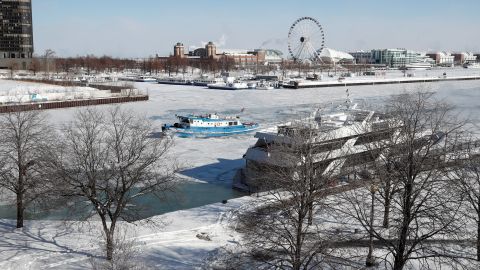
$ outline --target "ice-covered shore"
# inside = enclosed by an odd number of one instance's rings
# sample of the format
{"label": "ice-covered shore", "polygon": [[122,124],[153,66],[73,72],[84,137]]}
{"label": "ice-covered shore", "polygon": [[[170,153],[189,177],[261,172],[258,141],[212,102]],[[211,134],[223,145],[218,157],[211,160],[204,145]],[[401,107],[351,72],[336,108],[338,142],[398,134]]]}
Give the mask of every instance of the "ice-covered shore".
{"label": "ice-covered shore", "polygon": [[[238,114],[243,110],[242,118],[258,122],[266,128],[286,120],[298,118],[298,115],[308,113],[315,106],[346,98],[345,87],[323,89],[281,90],[255,91],[251,90],[233,91],[212,90],[190,86],[171,86],[146,83],[138,83],[137,87],[143,90],[148,90],[150,101],[146,102],[126,104],[122,106],[144,114],[155,121],[158,126],[174,120],[174,115],[189,112],[216,112],[224,114]],[[238,241],[238,236],[226,226],[230,223],[235,212],[255,198],[244,197],[231,200],[226,204],[218,203],[156,216],[153,220],[165,222],[164,226],[153,227],[144,225],[140,222],[128,226],[128,238],[133,239],[135,244],[141,247],[142,252],[140,258],[144,264],[156,269],[194,269],[200,267],[204,259],[214,250],[230,242]],[[101,254],[98,244],[99,234],[99,224],[93,220],[87,224],[70,223],[65,227],[63,222],[55,221],[28,221],[23,231],[14,229],[14,222],[10,220],[0,220],[0,269],[81,269],[90,267],[89,257]],[[173,153],[182,163],[191,168],[206,168],[199,173],[189,176],[208,183],[229,185],[231,173],[239,163],[235,163],[231,166],[217,167],[213,170],[208,165],[218,163],[219,160],[240,160],[248,147],[256,141],[250,134],[237,137],[207,140],[203,139],[177,139]],[[438,96],[456,105],[463,114],[470,117],[474,123],[480,123],[480,81],[450,82],[428,84],[367,86],[349,87],[350,97],[374,105],[391,95],[421,88],[437,92]],[[51,121],[58,124],[72,119],[76,109],[60,109],[48,111]],[[207,233],[212,241],[201,240],[195,236],[200,233]],[[23,85],[4,85],[6,81],[0,81],[0,90]]]}

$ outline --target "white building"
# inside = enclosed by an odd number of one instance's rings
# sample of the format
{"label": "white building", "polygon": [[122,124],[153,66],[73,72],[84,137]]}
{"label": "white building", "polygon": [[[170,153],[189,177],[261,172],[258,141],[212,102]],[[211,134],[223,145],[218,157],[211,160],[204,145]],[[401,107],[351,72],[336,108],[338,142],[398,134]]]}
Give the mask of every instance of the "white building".
{"label": "white building", "polygon": [[330,48],[324,48],[321,52],[319,56],[322,61],[326,63],[332,63],[334,64],[342,62],[354,63],[354,57],[348,53],[334,50]]}
{"label": "white building", "polygon": [[467,63],[473,63],[477,61],[477,56],[475,55],[471,52],[459,52],[457,53],[453,53],[455,64],[459,65],[463,65]]}
{"label": "white building", "polygon": [[434,60],[436,65],[439,66],[443,66],[452,67],[454,64],[454,60],[455,58],[451,53],[442,51],[437,51],[439,52],[431,52],[427,53],[427,56]]}
{"label": "white building", "polygon": [[375,62],[372,56],[372,52],[370,51],[358,51],[354,52],[350,52],[349,54],[353,56],[356,64],[372,64]]}

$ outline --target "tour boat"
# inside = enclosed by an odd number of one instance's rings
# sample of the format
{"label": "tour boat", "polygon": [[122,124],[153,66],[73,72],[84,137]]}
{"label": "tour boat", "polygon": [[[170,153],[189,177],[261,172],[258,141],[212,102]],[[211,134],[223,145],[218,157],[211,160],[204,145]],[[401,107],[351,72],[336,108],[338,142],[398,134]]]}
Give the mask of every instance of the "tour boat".
{"label": "tour boat", "polygon": [[272,90],[276,88],[270,83],[264,81],[257,84],[256,89],[259,90]]}
{"label": "tour boat", "polygon": [[248,83],[238,82],[228,82],[224,83],[220,83],[208,84],[208,88],[212,89],[229,90],[234,90],[247,89],[249,88],[247,84]]}
{"label": "tour boat", "polygon": [[118,79],[122,81],[140,82],[156,82],[157,79],[150,76],[125,76],[127,77],[122,77]]}
{"label": "tour boat", "polygon": [[139,76],[138,78],[137,76],[136,82],[156,82],[157,80],[156,78],[148,76]]}
{"label": "tour boat", "polygon": [[474,63],[470,62],[469,63],[465,63],[463,66],[464,68],[479,69],[480,67],[480,63],[472,62]]}
{"label": "tour boat", "polygon": [[205,78],[200,78],[192,80],[193,85],[198,86],[208,86],[208,84],[212,84],[224,82],[222,78],[209,78],[203,77]]}
{"label": "tour boat", "polygon": [[166,124],[162,127],[163,131],[173,131],[178,137],[217,137],[233,135],[247,133],[255,130],[259,128],[259,123],[242,123],[238,117],[221,117],[216,114],[208,114],[206,115],[199,115],[177,116],[179,122],[172,125],[168,125]]}
{"label": "tour boat", "polygon": [[[323,168],[324,172],[328,171],[333,175],[341,177],[355,171],[360,167],[379,159],[387,150],[381,148],[382,143],[375,144],[396,135],[399,125],[392,116],[365,109],[359,109],[357,104],[347,100],[347,102],[313,112],[310,117],[305,118],[272,128],[257,132],[255,136],[257,143],[248,149],[244,156],[246,166],[238,170],[233,181],[233,187],[244,191],[255,192],[265,188],[258,184],[258,179],[262,179],[267,167],[278,169],[283,168],[294,168],[296,163],[292,161],[291,153],[271,150],[273,145],[290,145],[304,139],[305,144],[310,144],[316,146],[311,148],[315,157],[320,157],[318,163],[312,165],[317,169]],[[434,140],[436,145],[445,136],[441,131],[430,135],[427,130],[424,136],[417,139],[419,143],[426,140]],[[287,155],[290,159],[286,159]]]}
{"label": "tour boat", "polygon": [[412,63],[405,65],[405,69],[410,70],[428,70],[432,68],[432,64],[428,62],[412,62]]}
{"label": "tour boat", "polygon": [[160,84],[177,85],[192,85],[192,81],[189,79],[177,78],[171,77],[167,77],[169,78],[162,78],[155,80]]}

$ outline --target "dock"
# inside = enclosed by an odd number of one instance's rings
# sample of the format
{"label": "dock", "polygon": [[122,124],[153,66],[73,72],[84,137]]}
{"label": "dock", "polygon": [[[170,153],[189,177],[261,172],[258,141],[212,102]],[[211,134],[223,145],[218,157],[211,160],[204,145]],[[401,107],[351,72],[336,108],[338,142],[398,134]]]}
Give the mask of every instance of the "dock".
{"label": "dock", "polygon": [[309,88],[336,87],[349,86],[372,85],[394,84],[411,83],[421,83],[434,82],[455,81],[480,80],[480,76],[457,76],[453,77],[423,77],[419,78],[411,77],[391,78],[373,79],[355,79],[348,80],[348,79],[341,81],[293,81],[289,83],[283,84],[284,88],[294,89]]}
{"label": "dock", "polygon": [[149,95],[136,95],[134,96],[122,96],[118,97],[98,98],[93,99],[73,100],[51,101],[38,102],[22,103],[14,103],[10,104],[0,105],[0,113],[16,112],[21,111],[43,110],[56,109],[76,107],[89,106],[122,103],[144,101],[149,101]]}

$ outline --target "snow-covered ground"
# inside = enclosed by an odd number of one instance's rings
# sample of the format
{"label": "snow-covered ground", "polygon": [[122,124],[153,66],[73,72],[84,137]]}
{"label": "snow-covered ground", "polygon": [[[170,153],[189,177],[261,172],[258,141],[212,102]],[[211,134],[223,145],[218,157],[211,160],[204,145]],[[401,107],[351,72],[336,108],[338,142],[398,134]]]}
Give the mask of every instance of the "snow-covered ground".
{"label": "snow-covered ground", "polygon": [[110,97],[113,95],[108,91],[103,91],[89,87],[81,87],[75,86],[67,87],[43,84],[22,82],[6,80],[0,80],[0,104],[14,102],[50,101],[69,100],[79,99],[102,98]]}
{"label": "snow-covered ground", "polygon": [[[238,114],[245,120],[259,122],[265,129],[279,123],[298,118],[310,112],[313,108],[346,98],[346,87],[338,87],[319,89],[285,90],[287,89],[262,91],[248,90],[233,91],[213,90],[191,86],[176,86],[147,83],[137,83],[136,87],[149,92],[150,98],[149,102],[129,103],[121,106],[143,114],[152,119],[159,129],[163,123],[169,123],[175,120],[175,114],[216,112],[220,114]],[[164,226],[146,226],[139,222],[135,225],[128,225],[128,238],[142,250],[138,259],[146,265],[156,269],[192,269],[199,268],[203,260],[214,250],[228,243],[238,241],[238,236],[226,227],[236,211],[249,205],[254,198],[244,197],[230,200],[227,204],[216,203],[164,214],[152,219],[164,222]],[[89,256],[100,255],[98,224],[95,220],[87,224],[75,223],[65,227],[63,222],[55,221],[28,221],[24,230],[15,230],[11,220],[0,220],[0,269],[81,269],[88,268],[90,264]],[[187,169],[183,175],[214,185],[228,186],[236,168],[242,166],[242,156],[250,145],[256,141],[251,134],[236,137],[207,139],[177,138],[172,152]],[[368,105],[376,105],[389,96],[422,88],[437,92],[438,96],[454,104],[475,123],[480,123],[480,81],[462,81],[425,84],[366,86],[349,87],[350,97]],[[77,109],[59,109],[47,112],[53,122],[60,123],[70,120]],[[209,234],[212,241],[201,240],[195,236],[201,232]],[[0,89],[7,89],[14,86],[6,86],[11,82],[0,81]]]}

